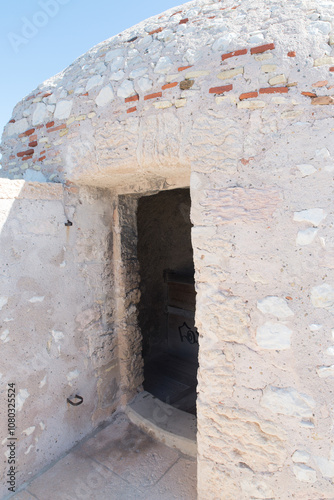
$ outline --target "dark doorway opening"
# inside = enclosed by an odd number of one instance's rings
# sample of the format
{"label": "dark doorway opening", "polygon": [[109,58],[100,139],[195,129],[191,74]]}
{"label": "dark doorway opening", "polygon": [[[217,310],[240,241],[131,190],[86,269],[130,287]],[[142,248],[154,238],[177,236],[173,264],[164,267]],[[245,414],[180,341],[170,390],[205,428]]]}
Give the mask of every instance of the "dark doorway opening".
{"label": "dark doorway opening", "polygon": [[196,395],[198,356],[198,334],[194,325],[195,299],[193,252],[191,241],[190,198],[189,189],[176,189],[162,192],[155,195],[141,197],[138,202],[137,220],[138,234],[138,257],[140,273],[140,286],[141,296],[138,308],[138,318],[143,340],[144,378],[144,389],[163,401],[184,411],[196,414]]}

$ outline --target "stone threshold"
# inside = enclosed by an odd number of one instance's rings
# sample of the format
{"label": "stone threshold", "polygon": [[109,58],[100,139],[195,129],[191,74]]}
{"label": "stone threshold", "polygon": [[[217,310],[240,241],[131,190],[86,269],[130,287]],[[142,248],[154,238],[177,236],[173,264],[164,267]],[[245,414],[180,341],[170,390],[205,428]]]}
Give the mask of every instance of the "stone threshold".
{"label": "stone threshold", "polygon": [[168,404],[161,401],[148,392],[144,391],[134,397],[132,401],[125,407],[125,412],[132,423],[136,425],[159,441],[169,446],[177,449],[186,455],[197,458],[197,444],[196,440],[197,426],[197,421],[195,416],[173,407]]}

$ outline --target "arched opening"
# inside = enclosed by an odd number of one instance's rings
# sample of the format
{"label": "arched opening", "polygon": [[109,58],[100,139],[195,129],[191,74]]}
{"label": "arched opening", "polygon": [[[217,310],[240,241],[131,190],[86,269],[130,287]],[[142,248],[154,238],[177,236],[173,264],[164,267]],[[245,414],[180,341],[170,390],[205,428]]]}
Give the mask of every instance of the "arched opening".
{"label": "arched opening", "polygon": [[196,395],[198,352],[198,336],[194,324],[195,298],[193,252],[191,240],[190,201],[190,189],[175,189],[148,196],[143,196],[138,200],[137,219],[138,240],[137,251],[139,266],[141,298],[138,307],[138,320],[143,340],[144,380],[144,389],[163,401],[175,407],[193,414],[196,414]]}

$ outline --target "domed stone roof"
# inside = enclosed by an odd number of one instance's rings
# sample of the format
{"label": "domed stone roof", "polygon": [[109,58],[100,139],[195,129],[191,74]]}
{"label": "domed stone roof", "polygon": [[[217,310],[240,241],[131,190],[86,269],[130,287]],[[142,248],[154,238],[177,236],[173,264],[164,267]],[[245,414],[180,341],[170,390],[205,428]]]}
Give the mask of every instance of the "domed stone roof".
{"label": "domed stone roof", "polygon": [[[291,119],[305,108],[312,109],[311,104],[327,105],[332,103],[334,65],[331,11],[333,2],[298,1],[294,2],[237,0],[218,1],[195,0],[151,18],[99,44],[80,57],[65,70],[42,84],[15,107],[12,118],[5,128],[2,141],[3,163],[2,176],[60,182],[68,180],[99,185],[117,185],[126,175],[152,169],[163,178],[165,164],[172,164],[186,175],[192,155],[191,132],[195,118],[215,112],[223,116],[235,114],[242,127],[245,113],[255,110],[263,112],[279,111],[284,119]],[[331,106],[325,106],[324,117],[331,113]]]}

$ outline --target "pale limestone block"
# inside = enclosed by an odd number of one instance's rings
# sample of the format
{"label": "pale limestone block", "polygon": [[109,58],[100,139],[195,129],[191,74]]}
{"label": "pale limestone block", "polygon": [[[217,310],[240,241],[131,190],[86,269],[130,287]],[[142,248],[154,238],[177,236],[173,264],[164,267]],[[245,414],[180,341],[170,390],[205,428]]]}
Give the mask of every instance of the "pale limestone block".
{"label": "pale limestone block", "polygon": [[165,74],[169,73],[174,67],[174,64],[169,57],[165,56],[161,57],[160,57],[155,67],[154,72],[158,74]]}
{"label": "pale limestone block", "polygon": [[111,74],[110,79],[111,80],[115,81],[119,81],[123,79],[125,75],[124,71],[120,70],[116,72]]}
{"label": "pale limestone block", "polygon": [[290,317],[294,315],[293,311],[289,308],[285,299],[275,296],[268,296],[262,299],[257,302],[257,308],[264,314],[270,314],[277,317],[279,319],[284,319]]}
{"label": "pale limestone block", "polygon": [[16,397],[16,404],[17,410],[19,413],[22,409],[25,402],[30,395],[27,389],[19,389],[18,395]]}
{"label": "pale limestone block", "polygon": [[319,468],[321,473],[323,477],[332,479],[333,477],[334,479],[334,461],[326,459],[327,458],[316,456],[312,457]]}
{"label": "pale limestone block", "polygon": [[300,450],[296,450],[291,457],[293,462],[298,463],[303,463],[305,464],[309,462],[310,458],[310,454],[305,451]]}
{"label": "pale limestone block", "polygon": [[212,50],[215,52],[220,51],[226,51],[232,41],[236,36],[236,34],[231,32],[228,32],[216,39],[212,46]]}
{"label": "pale limestone block", "polygon": [[56,343],[57,342],[58,342],[64,338],[64,336],[63,332],[54,330],[52,330],[52,333],[51,331],[53,337]]}
{"label": "pale limestone block", "polygon": [[142,38],[138,41],[137,45],[143,49],[147,48],[151,43],[152,43],[153,39],[151,35],[148,35]]}
{"label": "pale limestone block", "polygon": [[145,75],[147,75],[148,69],[147,71],[147,67],[140,67],[135,69],[130,72],[129,77],[130,79],[134,79],[137,78],[142,77]]}
{"label": "pale limestone block", "polygon": [[25,434],[26,436],[30,436],[34,432],[36,428],[35,426],[32,426],[28,428],[24,430],[23,430],[21,434]]}
{"label": "pale limestone block", "polygon": [[8,329],[4,330],[0,336],[0,340],[4,343],[6,343],[10,341],[9,335],[10,333]]}
{"label": "pale limestone block", "polygon": [[259,30],[249,34],[249,36],[248,43],[256,45],[259,45],[264,43],[264,34],[260,31]]}
{"label": "pale limestone block", "polygon": [[102,84],[104,80],[104,76],[100,75],[93,75],[88,81],[86,85],[86,92],[88,92],[92,89],[97,86],[102,85]]}
{"label": "pale limestone block", "polygon": [[85,92],[85,88],[83,87],[78,87],[74,90],[74,94],[81,94]]}
{"label": "pale limestone block", "polygon": [[326,159],[330,158],[331,155],[330,154],[329,150],[326,148],[322,148],[320,149],[316,149],[315,153],[317,157],[325,160]]}
{"label": "pale limestone block", "polygon": [[123,56],[125,51],[123,48],[119,48],[117,49],[113,49],[107,52],[105,57],[105,61],[108,62],[109,62],[115,58],[121,56]]}
{"label": "pale limestone block", "polygon": [[32,125],[37,125],[43,123],[47,115],[47,106],[43,103],[38,103],[33,113],[32,120]]}
{"label": "pale limestone block", "polygon": [[216,96],[215,98],[215,102],[218,104],[225,102],[236,104],[238,101],[239,103],[239,98],[237,95],[229,94],[230,95],[222,96]]}
{"label": "pale limestone block", "polygon": [[270,73],[275,71],[277,67],[276,65],[272,64],[266,64],[261,66],[261,71],[265,73]]}
{"label": "pale limestone block", "polygon": [[273,54],[271,53],[265,53],[261,54],[256,54],[254,55],[254,59],[257,61],[262,61],[269,60],[273,58]]}
{"label": "pale limestone block", "polygon": [[334,100],[333,97],[329,96],[320,96],[312,98],[311,103],[313,105],[330,105],[334,104]]}
{"label": "pale limestone block", "polygon": [[18,120],[14,123],[9,123],[5,129],[6,133],[10,136],[11,135],[20,134],[26,131],[29,127],[29,123],[27,119],[25,118],[21,118],[23,119]]}
{"label": "pale limestone block", "polygon": [[153,83],[153,82],[150,78],[146,77],[142,77],[141,79],[140,77],[136,83],[136,84],[141,92],[144,93],[148,92],[152,89]]}
{"label": "pale limestone block", "polygon": [[281,388],[272,386],[268,386],[263,391],[263,395],[260,402],[261,406],[268,409],[272,412],[290,416],[308,418],[313,417],[313,410],[316,405],[315,401],[310,396],[303,394],[292,388]]}
{"label": "pale limestone block", "polygon": [[169,83],[174,81],[178,79],[179,79],[180,75],[180,73],[176,73],[178,74],[171,74],[166,76],[166,82]]}
{"label": "pale limestone block", "polygon": [[190,79],[205,76],[209,75],[211,73],[208,71],[204,71],[205,70],[201,71],[191,71],[187,73],[186,72],[185,79]]}
{"label": "pale limestone block", "polygon": [[247,100],[249,99],[238,102],[237,105],[238,109],[247,109],[254,110],[263,108],[267,105],[266,104],[264,101],[260,100]]}
{"label": "pale limestone block", "polygon": [[334,377],[334,365],[330,365],[332,366],[322,366],[320,367],[316,370],[319,377],[322,378]]}
{"label": "pale limestone block", "polygon": [[294,465],[293,467],[293,471],[297,479],[302,482],[312,483],[316,482],[317,478],[316,471],[313,469],[303,464],[298,464],[300,465]]}
{"label": "pale limestone block", "polygon": [[175,102],[175,107],[177,108],[184,107],[186,105],[187,101],[187,99],[186,98],[182,98],[180,99],[176,99]]}
{"label": "pale limestone block", "polygon": [[250,271],[247,272],[247,277],[253,282],[255,283],[258,282],[262,284],[268,284],[268,281],[260,274],[256,272]]}
{"label": "pale limestone block", "polygon": [[244,69],[243,67],[239,67],[234,69],[224,71],[218,74],[217,77],[218,78],[222,80],[229,79],[234,77],[238,75],[240,75],[244,73]]}
{"label": "pale limestone block", "polygon": [[313,165],[307,164],[301,164],[297,165],[297,167],[300,171],[301,172],[303,177],[305,177],[312,174],[317,171],[315,167]]}
{"label": "pale limestone block", "polygon": [[43,302],[45,298],[44,296],[35,296],[30,299],[29,300],[30,303],[34,303]]}
{"label": "pale limestone block", "polygon": [[300,110],[290,111],[286,111],[281,113],[281,117],[285,119],[293,119],[297,118],[302,115],[303,111],[304,110],[298,109]]}
{"label": "pale limestone block", "polygon": [[131,96],[135,94],[134,86],[132,81],[130,80],[124,80],[120,86],[117,91],[117,95],[122,98],[126,98]]}
{"label": "pale limestone block", "polygon": [[0,296],[0,312],[4,306],[8,303],[8,297],[6,297],[2,296],[1,298]]}
{"label": "pale limestone block", "polygon": [[294,215],[293,220],[297,222],[307,222],[315,226],[318,226],[321,222],[326,216],[326,215],[323,209],[319,208],[311,208],[313,209],[309,209],[303,210],[299,212],[295,212]]}
{"label": "pale limestone block", "polygon": [[297,235],[296,242],[297,245],[303,246],[311,244],[314,240],[318,231],[318,229],[314,228],[307,228],[309,229],[299,231]]}
{"label": "pale limestone block", "polygon": [[333,307],[334,303],[334,288],[330,284],[324,283],[312,288],[311,293],[311,301],[314,307],[321,308],[329,309]]}
{"label": "pale limestone block", "polygon": [[104,106],[109,103],[114,99],[114,94],[113,89],[109,86],[107,86],[102,89],[101,90],[95,100],[96,103],[98,107]]}
{"label": "pale limestone block", "polygon": [[167,101],[168,100],[164,101],[158,101],[153,103],[153,106],[157,109],[163,109],[171,107],[173,105],[171,101]]}
{"label": "pale limestone block", "polygon": [[111,72],[115,72],[122,69],[124,67],[125,61],[124,57],[115,57],[117,58],[113,59],[109,67],[109,69]]}
{"label": "pale limestone block", "polygon": [[289,349],[291,346],[291,336],[293,332],[285,325],[281,323],[266,322],[264,325],[260,326],[257,330],[256,338],[257,344],[261,347],[265,349],[271,349],[280,350]]}
{"label": "pale limestone block", "polygon": [[316,20],[316,21],[309,24],[307,28],[309,33],[312,34],[316,34],[319,32],[325,35],[329,35],[329,34],[331,30],[331,23],[326,21]]}
{"label": "pale limestone block", "polygon": [[320,58],[314,60],[314,66],[332,65],[334,64],[334,57],[326,55]]}
{"label": "pale limestone block", "polygon": [[286,104],[288,100],[286,100],[288,99],[282,96],[275,96],[270,100],[275,104]]}
{"label": "pale limestone block", "polygon": [[67,119],[70,115],[72,109],[73,101],[71,100],[63,100],[65,101],[60,101],[56,104],[56,108],[54,113],[54,117],[57,119],[62,120]]}
{"label": "pale limestone block", "polygon": [[334,346],[331,346],[327,348],[326,353],[327,355],[334,356]]}
{"label": "pale limestone block", "polygon": [[269,79],[269,83],[271,86],[283,84],[283,85],[287,83],[286,75],[282,74]]}
{"label": "pale limestone block", "polygon": [[91,113],[87,113],[89,114],[87,115],[89,119],[90,119],[96,116],[96,113],[94,112],[89,112]]}

